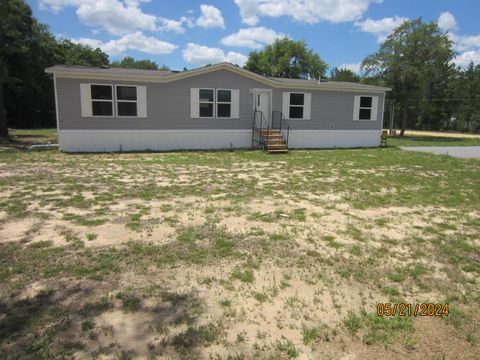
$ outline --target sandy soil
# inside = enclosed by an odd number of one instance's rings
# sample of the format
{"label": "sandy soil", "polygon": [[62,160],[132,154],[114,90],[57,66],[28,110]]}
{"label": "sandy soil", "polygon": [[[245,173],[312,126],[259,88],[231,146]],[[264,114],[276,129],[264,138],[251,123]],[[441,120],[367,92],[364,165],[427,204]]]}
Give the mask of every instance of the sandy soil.
{"label": "sandy soil", "polygon": [[[411,136],[423,136],[442,137],[461,138],[480,139],[480,134],[457,133],[451,132],[430,131],[412,130],[407,130],[406,129],[405,134]],[[397,129],[397,135],[400,131],[400,129]]]}

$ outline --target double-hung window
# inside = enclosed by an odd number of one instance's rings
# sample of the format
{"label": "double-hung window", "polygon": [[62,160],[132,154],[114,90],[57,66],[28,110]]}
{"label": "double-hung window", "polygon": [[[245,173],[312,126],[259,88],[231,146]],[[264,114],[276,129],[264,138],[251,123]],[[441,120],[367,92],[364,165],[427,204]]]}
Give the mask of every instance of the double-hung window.
{"label": "double-hung window", "polygon": [[231,90],[225,89],[217,89],[216,92],[217,107],[216,105],[217,113],[217,118],[230,118],[231,116],[232,95]]}
{"label": "double-hung window", "polygon": [[372,118],[372,103],[373,105],[372,97],[368,96],[361,96],[360,99],[359,114],[358,119],[361,120],[371,120]]}
{"label": "double-hung window", "polygon": [[199,89],[199,117],[212,118],[214,117],[214,89]]}
{"label": "double-hung window", "polygon": [[193,120],[194,118],[207,119],[239,119],[239,100],[240,92],[238,89],[206,88],[190,88],[190,116]]}
{"label": "double-hung window", "polygon": [[110,117],[113,116],[113,92],[112,85],[100,85],[92,84],[90,89],[91,91],[91,110],[93,116],[106,116]]}
{"label": "double-hung window", "polygon": [[359,95],[355,95],[354,98],[353,116],[353,120],[358,121],[376,121],[377,119],[379,96]]}
{"label": "double-hung window", "polygon": [[304,117],[305,95],[304,93],[290,93],[289,110],[289,118],[292,119],[303,119]]}
{"label": "double-hung window", "polygon": [[137,117],[137,87],[135,86],[116,85],[116,94],[117,112],[117,116],[122,117]]}
{"label": "double-hung window", "polygon": [[80,83],[80,95],[81,117],[126,117],[147,118],[147,87],[138,85],[103,84]]}

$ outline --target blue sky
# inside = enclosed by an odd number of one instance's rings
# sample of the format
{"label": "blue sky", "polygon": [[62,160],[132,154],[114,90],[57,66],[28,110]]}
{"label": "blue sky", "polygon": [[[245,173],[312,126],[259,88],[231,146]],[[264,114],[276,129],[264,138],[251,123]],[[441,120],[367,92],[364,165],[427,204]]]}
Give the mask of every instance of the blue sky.
{"label": "blue sky", "polygon": [[200,1],[176,0],[28,0],[35,17],[47,24],[56,36],[70,38],[74,41],[101,48],[114,60],[127,55],[140,59],[147,58],[175,69],[192,68],[206,64],[227,61],[243,65],[250,51],[261,49],[276,38],[285,36],[297,40],[302,39],[332,67],[336,66],[356,69],[364,57],[378,49],[379,44],[392,29],[406,19],[421,17],[427,21],[438,21],[443,30],[448,31],[458,53],[455,62],[462,67],[471,62],[480,63],[480,28],[477,24],[480,11],[480,0],[339,0],[204,0]]}

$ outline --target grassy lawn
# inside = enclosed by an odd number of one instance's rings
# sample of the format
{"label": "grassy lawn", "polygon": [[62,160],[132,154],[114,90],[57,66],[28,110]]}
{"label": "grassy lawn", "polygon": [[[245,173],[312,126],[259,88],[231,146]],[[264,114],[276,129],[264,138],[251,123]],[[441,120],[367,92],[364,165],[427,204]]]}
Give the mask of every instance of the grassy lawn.
{"label": "grassy lawn", "polygon": [[[478,359],[480,335],[480,161],[401,151],[397,147],[407,142],[443,144],[430,139],[390,139],[391,147],[385,149],[293,151],[288,155],[269,155],[258,151],[67,155],[56,151],[22,152],[23,141],[54,139],[54,131],[17,131],[14,144],[0,145],[0,352],[11,358],[80,358],[239,359],[408,359]],[[376,317],[376,303],[449,303],[449,316]]]}

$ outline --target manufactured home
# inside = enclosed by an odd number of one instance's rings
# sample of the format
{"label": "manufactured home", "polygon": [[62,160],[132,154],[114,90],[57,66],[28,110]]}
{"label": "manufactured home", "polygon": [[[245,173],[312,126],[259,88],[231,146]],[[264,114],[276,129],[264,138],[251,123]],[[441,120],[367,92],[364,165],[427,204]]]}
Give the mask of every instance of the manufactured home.
{"label": "manufactured home", "polygon": [[228,63],[227,62],[183,72],[73,66],[54,66],[46,69],[47,73],[53,74],[59,143],[60,149],[67,152],[156,151],[200,149],[262,148],[270,152],[282,152],[297,148],[333,148],[374,147],[380,145],[385,95],[389,88],[344,82],[264,77]]}

